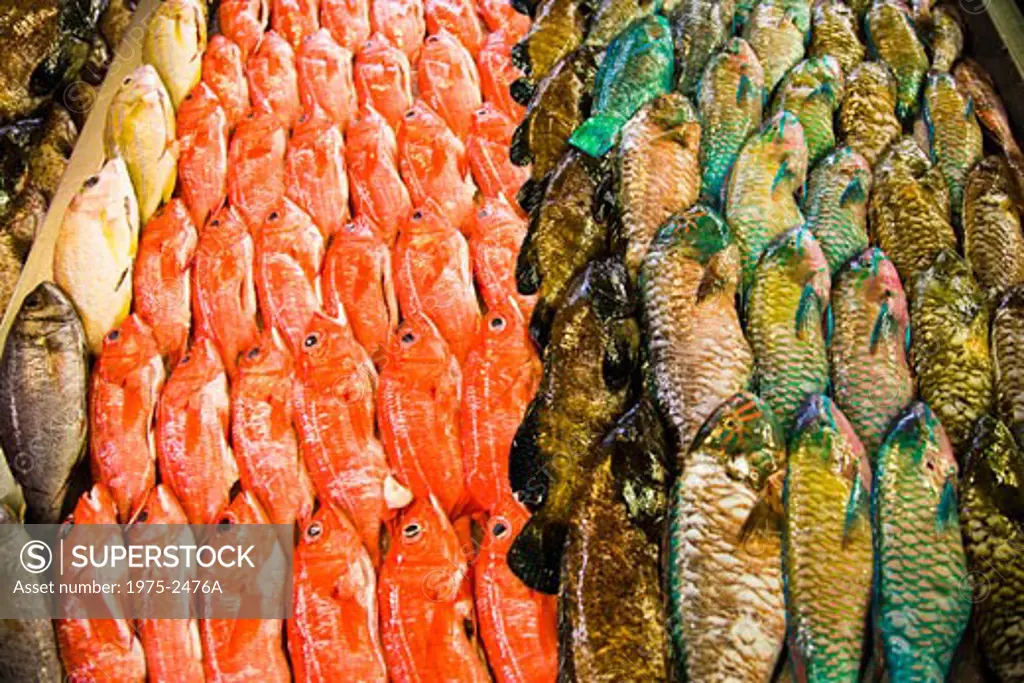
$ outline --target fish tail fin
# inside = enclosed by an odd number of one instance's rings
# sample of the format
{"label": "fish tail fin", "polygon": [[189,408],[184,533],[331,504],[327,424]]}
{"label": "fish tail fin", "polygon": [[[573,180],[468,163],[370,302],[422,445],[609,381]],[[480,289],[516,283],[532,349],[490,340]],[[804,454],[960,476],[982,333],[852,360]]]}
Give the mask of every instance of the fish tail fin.
{"label": "fish tail fin", "polygon": [[852,179],[844,190],[840,200],[840,206],[844,208],[850,204],[856,204],[863,203],[868,197],[860,177]]}
{"label": "fish tail fin", "polygon": [[556,594],[558,589],[561,561],[568,529],[566,525],[558,523],[541,523],[535,518],[529,521],[509,549],[507,560],[510,570],[528,586],[533,589],[548,594]]}
{"label": "fish tail fin", "polygon": [[529,330],[531,338],[539,350],[543,350],[546,346],[549,340],[550,326],[555,313],[555,307],[545,299],[538,298],[533,311],[529,325]]}
{"label": "fish tail fin", "polygon": [[533,159],[533,155],[529,143],[529,118],[527,118],[515,128],[510,142],[509,153],[509,158],[514,165],[521,166],[525,166],[531,163]]}
{"label": "fish tail fin", "polygon": [[528,178],[523,184],[517,194],[516,199],[523,211],[529,214],[538,206],[544,197],[546,186],[546,182],[542,179]]}
{"label": "fish tail fin", "polygon": [[614,144],[623,123],[622,119],[618,117],[597,115],[588,119],[575,130],[569,139],[570,144],[593,157],[601,157],[610,150]]}
{"label": "fish tail fin", "polygon": [[531,404],[514,436],[509,455],[509,485],[519,501],[532,510],[536,510],[543,502],[545,493],[550,482],[545,469],[539,446],[537,442],[539,428],[537,411]]}
{"label": "fish tail fin", "polygon": [[[511,61],[515,66],[529,76],[532,70],[530,61],[528,45],[528,38],[526,38],[515,44],[511,49]],[[524,1],[522,4],[526,4]],[[525,14],[528,12],[522,12]]]}
{"label": "fish tail fin", "polygon": [[537,293],[541,283],[541,276],[532,245],[532,233],[528,232],[520,248],[520,252],[517,258],[515,275],[516,280],[517,293],[528,296]]}
{"label": "fish tail fin", "polygon": [[532,98],[536,88],[534,84],[527,78],[518,78],[510,84],[509,89],[511,98],[518,104],[522,106],[527,106]]}

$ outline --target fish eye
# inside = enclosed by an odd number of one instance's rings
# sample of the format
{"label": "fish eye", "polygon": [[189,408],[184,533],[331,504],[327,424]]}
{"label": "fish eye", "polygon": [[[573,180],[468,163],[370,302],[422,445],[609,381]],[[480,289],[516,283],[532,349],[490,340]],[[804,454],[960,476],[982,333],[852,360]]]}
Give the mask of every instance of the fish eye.
{"label": "fish eye", "polygon": [[314,539],[318,538],[322,535],[323,529],[321,522],[315,521],[309,525],[306,531],[307,538]]}
{"label": "fish eye", "polygon": [[406,119],[411,119],[415,117],[415,112],[413,109],[409,109],[404,115]]}
{"label": "fish eye", "polygon": [[220,225],[220,220],[218,219],[213,219],[210,224],[213,227],[219,227]]}
{"label": "fish eye", "polygon": [[268,221],[275,221],[279,220],[280,216],[279,212],[275,210],[270,213],[268,217]]}
{"label": "fish eye", "polygon": [[494,317],[490,322],[489,326],[492,330],[499,331],[505,328],[505,320],[501,317]]}
{"label": "fish eye", "polygon": [[119,338],[120,334],[119,330],[115,329],[108,333],[107,337],[109,341],[115,341]]}
{"label": "fish eye", "polygon": [[250,349],[247,354],[247,358],[254,359],[258,357],[260,353],[259,347],[255,347]]}
{"label": "fish eye", "polygon": [[143,523],[147,521],[149,516],[147,510],[143,510],[136,516],[136,522]]}
{"label": "fish eye", "polygon": [[483,218],[490,216],[490,212],[491,213],[489,208],[482,208],[478,213],[478,217]]}
{"label": "fish eye", "polygon": [[225,516],[220,519],[217,524],[218,530],[217,528],[218,533],[223,533],[228,531],[233,524],[232,518]]}
{"label": "fish eye", "polygon": [[318,343],[319,338],[318,334],[314,333],[309,335],[305,338],[303,343],[306,348],[310,348],[314,346]]}
{"label": "fish eye", "polygon": [[187,364],[190,360],[190,355],[187,354],[181,358],[179,362],[179,365]]}
{"label": "fish eye", "polygon": [[412,219],[415,220],[420,220],[423,218],[423,214],[421,210],[416,210],[412,215]]}
{"label": "fish eye", "polygon": [[88,178],[83,184],[86,189],[91,188],[95,186],[99,181],[99,175],[93,175]]}
{"label": "fish eye", "polygon": [[502,538],[506,536],[508,532],[508,526],[502,521],[498,521],[493,527],[493,533],[496,538]]}
{"label": "fish eye", "polygon": [[412,540],[417,538],[420,534],[422,530],[419,524],[415,523],[409,523],[403,530],[403,536],[407,539]]}
{"label": "fish eye", "polygon": [[407,332],[401,336],[401,342],[406,345],[410,344],[415,341],[415,335],[411,332]]}

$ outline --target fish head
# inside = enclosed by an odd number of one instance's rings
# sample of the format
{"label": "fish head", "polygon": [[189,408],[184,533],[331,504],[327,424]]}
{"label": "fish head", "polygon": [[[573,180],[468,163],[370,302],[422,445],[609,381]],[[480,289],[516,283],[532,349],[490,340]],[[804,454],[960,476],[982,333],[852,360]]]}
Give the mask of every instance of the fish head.
{"label": "fish head", "polygon": [[798,118],[788,110],[782,110],[765,123],[758,136],[764,148],[768,150],[774,163],[782,167],[791,187],[794,191],[800,188],[805,182],[808,170],[808,154],[803,126]]}
{"label": "fish head", "polygon": [[256,382],[270,386],[274,386],[282,379],[290,376],[293,370],[292,358],[284,349],[273,331],[264,330],[260,344],[243,352],[238,358],[239,382]]}
{"label": "fish head", "polygon": [[217,517],[216,525],[270,524],[269,519],[255,496],[250,492],[242,490],[237,493]]}
{"label": "fish head", "polygon": [[19,311],[19,329],[30,335],[43,337],[67,328],[68,325],[82,326],[74,305],[64,292],[53,282],[40,282],[25,298]]}
{"label": "fish head", "polygon": [[[110,491],[103,483],[95,483],[92,488],[81,495],[77,502],[73,511],[65,521],[65,525],[96,524],[116,525],[118,522],[116,504]],[[64,532],[60,535],[64,538]]]}
{"label": "fish head", "polygon": [[345,139],[346,149],[374,150],[380,147],[383,138],[384,146],[391,150],[395,150],[397,143],[394,133],[383,116],[370,105],[361,108],[357,114],[349,123],[345,130]]}
{"label": "fish head", "polygon": [[793,282],[801,288],[811,287],[823,312],[829,301],[831,283],[830,272],[826,258],[818,242],[810,230],[803,226],[797,226],[777,237],[767,247],[762,258],[767,262],[771,261],[784,269]]}
{"label": "fish head", "polygon": [[170,488],[164,484],[159,484],[150,490],[130,524],[187,524],[187,517],[180,503]]}
{"label": "fish head", "polygon": [[177,129],[179,137],[183,138],[197,128],[208,125],[211,118],[215,116],[224,117],[223,109],[215,92],[204,82],[200,81],[184,98],[177,112]]}
{"label": "fish head", "polygon": [[503,562],[509,549],[531,517],[529,510],[512,494],[505,494],[489,515],[484,525],[484,531],[481,543],[481,551],[501,558]]}
{"label": "fish head", "polygon": [[354,580],[363,588],[373,584],[375,577],[372,564],[359,536],[348,520],[327,507],[323,507],[302,527],[295,553],[305,571],[305,578],[313,584],[329,586],[334,585],[342,575],[357,571],[355,576],[346,576],[348,580]]}
{"label": "fish head", "polygon": [[905,292],[894,264],[882,250],[876,247],[870,247],[849,262],[841,273],[845,281],[850,282],[858,299],[869,302],[877,306],[884,305],[900,327],[904,329],[909,323],[909,311]]}
{"label": "fish head", "polygon": [[938,499],[950,485],[955,485],[958,468],[951,443],[941,423],[927,404],[921,401],[914,401],[900,416],[883,443],[882,450],[889,450],[896,448],[902,454],[907,454],[897,462],[897,467],[906,470],[910,469],[918,471]]}
{"label": "fish head", "polygon": [[511,228],[525,232],[525,221],[501,194],[497,197],[484,199],[474,214],[469,226],[470,236],[478,238]]}
{"label": "fish head", "polygon": [[466,565],[458,535],[433,495],[416,499],[392,522],[390,543],[386,563],[400,569],[401,580],[418,583],[427,598],[436,601],[451,601],[458,593],[466,573]]}
{"label": "fish head", "polygon": [[406,317],[389,340],[386,349],[386,357],[381,363],[382,368],[389,364],[397,367],[414,368],[436,368],[448,366],[454,358],[446,342],[435,325],[425,313],[418,311]]}
{"label": "fish head", "polygon": [[[692,124],[696,126],[698,136],[691,147],[696,148],[699,144],[699,120],[695,108],[686,96],[678,92],[670,92],[655,99],[647,105],[646,116],[657,126],[666,131],[671,131]],[[691,141],[689,136],[684,136],[684,141],[689,146]]]}
{"label": "fish head", "polygon": [[150,327],[133,313],[116,328],[107,333],[103,339],[102,349],[95,370],[104,381],[120,384],[132,373],[148,365],[155,365],[162,375],[163,366],[159,347]]}
{"label": "fish head", "polygon": [[413,141],[425,143],[436,139],[449,129],[442,118],[422,100],[417,99],[409,109],[405,111],[399,126],[398,139],[400,145],[407,141]]}
{"label": "fish head", "polygon": [[470,135],[498,144],[507,144],[511,137],[517,125],[491,102],[486,102],[473,113]]}
{"label": "fish head", "polygon": [[359,214],[353,218],[350,222],[346,223],[338,235],[338,239],[344,239],[347,243],[356,242],[371,242],[375,244],[378,242],[379,229],[375,222],[364,214]]}
{"label": "fish head", "polygon": [[593,310],[601,321],[606,324],[616,320],[621,320],[632,316],[636,306],[636,298],[631,279],[621,258],[613,257],[594,261],[588,264],[580,280],[581,286],[573,288],[572,298],[584,297],[588,299]]}
{"label": "fish head", "polygon": [[891,145],[879,160],[876,169],[876,175],[880,177],[891,173],[900,172],[907,173],[916,178],[922,177],[932,166],[928,155],[913,136],[905,135]]}
{"label": "fish head", "polygon": [[846,181],[846,186],[855,181],[860,184],[865,194],[869,193],[872,185],[872,171],[871,166],[864,156],[849,146],[844,146],[837,149],[820,162],[819,166],[822,170]]}
{"label": "fish head", "polygon": [[660,242],[667,240],[681,247],[685,255],[706,266],[715,256],[720,254],[733,243],[732,237],[728,225],[717,212],[703,204],[697,204],[682,213],[672,217],[659,231],[656,239]]}
{"label": "fish head", "polygon": [[982,494],[1002,512],[1012,519],[1024,519],[1024,455],[1018,446],[1010,429],[1001,421],[989,415],[984,415],[975,425],[963,473],[962,484],[965,489],[973,489]]}
{"label": "fish head", "polygon": [[870,487],[872,476],[867,452],[849,421],[832,400],[822,394],[811,394],[806,400],[798,412],[794,425],[790,445],[791,452],[798,443],[816,446],[827,459],[825,464],[835,474],[851,482],[859,476],[863,486]]}
{"label": "fish head", "polygon": [[336,397],[346,404],[371,396],[376,386],[377,376],[367,352],[357,341],[347,320],[342,317],[333,317],[319,311],[314,313],[307,325],[297,360],[298,375],[306,388],[320,395]]}
{"label": "fish head", "polygon": [[206,337],[200,337],[194,341],[172,370],[171,377],[166,386],[161,398],[165,399],[172,394],[188,397],[199,392],[208,384],[215,381],[221,381],[226,385],[225,370],[219,353],[213,341]]}
{"label": "fish head", "polygon": [[733,477],[745,481],[753,490],[760,491],[774,473],[785,467],[785,449],[782,429],[768,406],[753,394],[745,391],[733,395],[716,409],[701,428],[693,444],[692,450],[699,450],[716,454],[722,461]]}

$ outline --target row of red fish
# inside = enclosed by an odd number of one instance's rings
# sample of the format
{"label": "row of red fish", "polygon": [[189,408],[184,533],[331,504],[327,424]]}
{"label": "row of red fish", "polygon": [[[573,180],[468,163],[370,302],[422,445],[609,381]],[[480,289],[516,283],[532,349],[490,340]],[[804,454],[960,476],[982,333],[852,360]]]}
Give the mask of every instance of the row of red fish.
{"label": "row of red fish", "polygon": [[293,607],[284,640],[278,620],[140,620],[64,620],[57,625],[62,655],[72,680],[291,680],[416,681],[554,681],[557,655],[553,598],[529,591],[507,568],[504,556],[529,514],[510,493],[507,471],[509,446],[540,378],[540,363],[525,326],[534,301],[515,292],[514,265],[527,226],[513,199],[529,171],[510,164],[507,147],[523,109],[509,98],[508,87],[520,74],[510,61],[510,48],[528,30],[528,20],[498,0],[273,0],[222,0],[218,35],[209,42],[202,79],[178,110],[179,192],[143,229],[134,272],[134,313],[105,339],[90,390],[91,459],[96,485],[74,510],[75,523],[298,523]]}

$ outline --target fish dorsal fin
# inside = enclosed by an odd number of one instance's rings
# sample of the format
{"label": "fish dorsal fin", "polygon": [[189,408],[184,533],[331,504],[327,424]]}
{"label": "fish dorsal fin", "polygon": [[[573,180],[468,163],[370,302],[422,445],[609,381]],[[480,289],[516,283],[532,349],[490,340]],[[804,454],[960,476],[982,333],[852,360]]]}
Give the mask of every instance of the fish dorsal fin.
{"label": "fish dorsal fin", "polygon": [[840,207],[844,208],[851,204],[858,204],[863,203],[867,197],[862,180],[858,177],[851,180],[841,195],[840,203]]}

